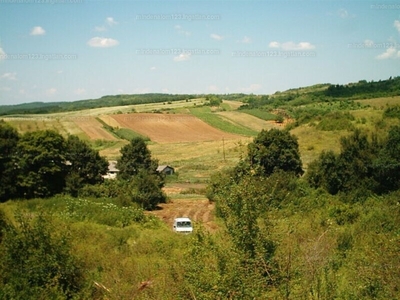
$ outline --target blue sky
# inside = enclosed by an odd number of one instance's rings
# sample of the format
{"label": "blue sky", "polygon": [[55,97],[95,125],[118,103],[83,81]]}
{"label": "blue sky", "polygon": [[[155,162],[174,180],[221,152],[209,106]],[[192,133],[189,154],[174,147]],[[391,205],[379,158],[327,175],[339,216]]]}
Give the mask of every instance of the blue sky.
{"label": "blue sky", "polygon": [[240,93],[271,94],[278,91],[321,83],[341,84],[363,80],[378,80],[400,75],[400,3],[385,1],[285,1],[219,0],[209,1],[179,0],[146,1],[33,0],[0,0],[0,104],[13,104],[37,101],[68,101],[97,98],[106,95],[158,92],[165,93]]}

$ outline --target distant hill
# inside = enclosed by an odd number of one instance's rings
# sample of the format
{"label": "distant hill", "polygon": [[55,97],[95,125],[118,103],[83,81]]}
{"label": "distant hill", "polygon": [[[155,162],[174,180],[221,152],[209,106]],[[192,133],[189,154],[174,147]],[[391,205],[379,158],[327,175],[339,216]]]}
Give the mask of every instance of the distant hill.
{"label": "distant hill", "polygon": [[[277,92],[272,95],[249,95],[240,93],[232,94],[219,95],[222,99],[241,101],[248,104],[253,107],[259,107],[268,104],[273,104],[277,106],[284,103],[289,103],[292,105],[302,105],[313,102],[326,101],[345,99],[369,99],[383,97],[396,96],[400,95],[400,76],[383,80],[367,82],[366,80],[361,80],[356,83],[350,83],[345,85],[333,84],[319,84],[311,86],[292,89],[282,92]],[[0,115],[23,114],[40,114],[80,110],[96,108],[153,103],[169,102],[192,99],[200,97],[205,97],[208,95],[176,94],[148,93],[149,94],[115,95],[110,95],[104,96],[98,99],[91,99],[68,102],[37,102],[14,105],[6,105],[0,106]]]}
{"label": "distant hill", "polygon": [[47,103],[43,102],[37,102],[14,105],[6,105],[0,106],[0,115],[21,114],[40,114],[82,110],[95,108],[119,106],[140,104],[168,102],[197,98],[197,95],[179,94],[172,94],[150,93],[149,94],[117,95],[110,95],[104,96],[98,99],[93,99],[81,100],[70,102],[51,102]]}

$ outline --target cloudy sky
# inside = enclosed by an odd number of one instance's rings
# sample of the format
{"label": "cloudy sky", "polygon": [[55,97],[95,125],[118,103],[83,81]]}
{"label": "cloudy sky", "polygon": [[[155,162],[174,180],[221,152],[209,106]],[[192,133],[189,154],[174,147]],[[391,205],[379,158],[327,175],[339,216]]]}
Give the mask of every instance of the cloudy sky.
{"label": "cloudy sky", "polygon": [[295,0],[291,1],[215,0],[204,1],[152,0],[95,1],[87,0],[0,0],[0,104],[13,104],[37,101],[68,101],[101,97],[105,95],[157,92],[168,93],[241,93],[269,94],[287,89],[321,83],[345,83],[363,80],[378,80],[400,75],[400,3],[395,1],[339,1]]}

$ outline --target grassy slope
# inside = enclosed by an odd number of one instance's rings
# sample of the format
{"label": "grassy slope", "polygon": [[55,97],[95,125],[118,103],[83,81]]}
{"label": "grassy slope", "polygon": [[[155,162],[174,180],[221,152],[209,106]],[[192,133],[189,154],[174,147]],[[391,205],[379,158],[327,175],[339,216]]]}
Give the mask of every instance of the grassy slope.
{"label": "grassy slope", "polygon": [[372,106],[376,108],[380,108],[382,109],[387,106],[398,105],[400,105],[400,96],[395,96],[393,97],[385,97],[370,99],[361,100],[357,100],[357,102],[362,103],[360,104],[368,105]]}

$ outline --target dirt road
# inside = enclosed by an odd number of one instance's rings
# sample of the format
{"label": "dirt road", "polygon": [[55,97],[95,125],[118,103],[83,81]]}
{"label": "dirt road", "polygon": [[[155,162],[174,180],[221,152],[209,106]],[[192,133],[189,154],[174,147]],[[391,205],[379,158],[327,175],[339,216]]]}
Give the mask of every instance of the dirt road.
{"label": "dirt road", "polygon": [[[174,218],[179,217],[189,217],[194,223],[195,227],[201,224],[206,229],[212,232],[218,230],[217,225],[215,222],[214,211],[215,203],[210,203],[208,199],[201,197],[197,197],[195,198],[185,198],[173,199],[168,203],[159,205],[159,209],[151,212],[150,213],[156,216],[166,223],[166,224],[172,228]],[[177,186],[175,187],[170,187],[163,189],[167,194],[171,196],[182,190],[182,187]]]}

